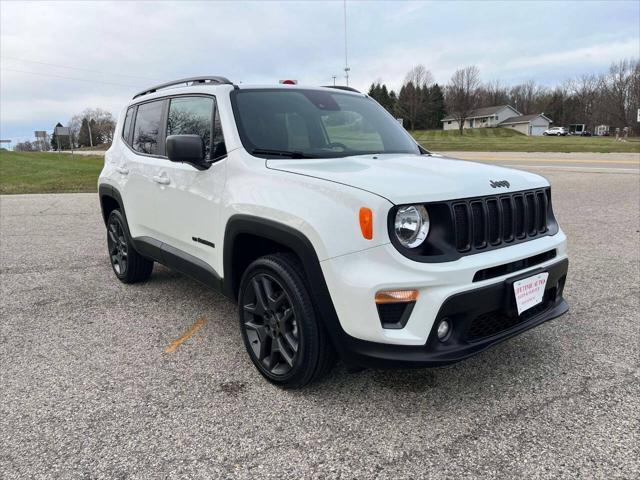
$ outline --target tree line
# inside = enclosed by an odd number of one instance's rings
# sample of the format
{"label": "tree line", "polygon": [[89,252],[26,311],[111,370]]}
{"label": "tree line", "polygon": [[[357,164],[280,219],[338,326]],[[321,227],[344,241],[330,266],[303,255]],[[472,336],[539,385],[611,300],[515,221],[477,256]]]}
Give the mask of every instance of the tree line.
{"label": "tree line", "polygon": [[111,143],[113,139],[113,133],[115,129],[116,121],[111,113],[101,108],[87,108],[80,113],[73,115],[68,123],[71,132],[71,136],[62,136],[58,137],[55,132],[55,127],[63,127],[62,123],[58,122],[49,135],[49,139],[47,142],[37,141],[25,141],[17,143],[14,148],[17,151],[34,151],[65,150],[81,147],[98,147],[98,146]]}
{"label": "tree line", "polygon": [[640,106],[640,60],[633,59],[614,62],[606,72],[598,75],[584,74],[567,80],[552,88],[543,86],[532,80],[512,86],[503,85],[499,80],[482,83],[479,70],[475,65],[457,69],[447,84],[443,86],[433,82],[433,75],[422,65],[417,65],[408,72],[398,94],[380,81],[374,82],[369,89],[369,95],[396,117],[403,118],[405,127],[411,130],[432,129],[442,128],[442,119],[449,114],[462,126],[473,109],[501,105],[510,105],[523,114],[544,113],[556,125],[585,124],[590,131],[600,124],[621,128],[626,126],[638,133],[638,125],[636,121],[637,110]]}
{"label": "tree line", "polygon": [[[510,105],[523,114],[542,113],[553,121],[554,125],[584,124],[592,132],[597,125],[607,125],[614,129],[629,127],[632,134],[640,133],[636,120],[637,110],[640,106],[640,61],[635,59],[613,62],[607,72],[598,75],[585,74],[569,79],[554,87],[543,86],[532,80],[511,86],[504,85],[498,80],[482,83],[479,69],[475,66],[469,66],[456,70],[446,85],[441,85],[433,81],[433,75],[424,65],[417,65],[408,72],[398,94],[379,80],[371,84],[368,94],[393,115],[403,119],[405,127],[411,130],[442,129],[442,118],[450,114],[458,122],[462,135],[462,126],[469,115],[476,108],[500,105]],[[58,140],[63,151],[72,147],[93,147],[111,143],[116,122],[111,113],[99,108],[85,110],[70,119],[71,137],[56,138],[55,131],[50,135],[50,142],[26,141],[15,145],[15,150],[32,151],[47,149],[58,150]]]}
{"label": "tree line", "polygon": [[368,94],[393,115],[403,119],[405,126],[410,130],[436,129],[441,127],[441,120],[446,114],[444,90],[439,84],[433,82],[432,74],[422,65],[417,65],[407,74],[398,94],[379,81],[372,84],[369,90]]}

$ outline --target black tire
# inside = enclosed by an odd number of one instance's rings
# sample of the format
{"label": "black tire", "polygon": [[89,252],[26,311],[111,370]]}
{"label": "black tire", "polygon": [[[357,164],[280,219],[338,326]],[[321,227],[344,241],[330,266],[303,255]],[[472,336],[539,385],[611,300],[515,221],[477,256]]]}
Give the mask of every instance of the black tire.
{"label": "black tire", "polygon": [[115,209],[110,213],[107,223],[107,246],[111,265],[116,276],[121,282],[129,284],[144,281],[148,279],[152,272],[154,262],[142,256],[134,249],[124,217],[119,210]]}
{"label": "black tire", "polygon": [[248,267],[241,280],[238,299],[240,329],[245,346],[252,361],[260,373],[270,382],[284,388],[300,388],[318,380],[334,366],[336,355],[324,326],[318,320],[307,287],[303,270],[297,258],[290,254],[275,254],[259,258]]}

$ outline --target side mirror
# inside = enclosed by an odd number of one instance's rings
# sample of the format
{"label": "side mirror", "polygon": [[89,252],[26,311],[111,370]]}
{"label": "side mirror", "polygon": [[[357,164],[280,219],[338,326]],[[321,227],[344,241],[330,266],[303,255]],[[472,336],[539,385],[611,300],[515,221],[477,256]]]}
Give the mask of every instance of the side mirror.
{"label": "side mirror", "polygon": [[166,152],[170,161],[188,163],[201,170],[209,167],[204,158],[204,140],[198,135],[190,135],[169,135],[166,139]]}

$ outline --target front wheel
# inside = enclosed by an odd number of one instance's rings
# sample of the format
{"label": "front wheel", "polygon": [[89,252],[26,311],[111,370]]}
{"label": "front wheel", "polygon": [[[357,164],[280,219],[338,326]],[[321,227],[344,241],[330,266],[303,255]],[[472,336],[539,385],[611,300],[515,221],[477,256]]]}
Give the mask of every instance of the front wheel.
{"label": "front wheel", "polygon": [[242,278],[238,299],[240,327],[245,346],[252,361],[261,374],[269,381],[284,388],[299,388],[319,379],[331,368],[335,359],[335,353],[324,328],[317,320],[312,302],[307,289],[303,270],[295,256],[288,254],[276,254],[259,258],[248,267]]}

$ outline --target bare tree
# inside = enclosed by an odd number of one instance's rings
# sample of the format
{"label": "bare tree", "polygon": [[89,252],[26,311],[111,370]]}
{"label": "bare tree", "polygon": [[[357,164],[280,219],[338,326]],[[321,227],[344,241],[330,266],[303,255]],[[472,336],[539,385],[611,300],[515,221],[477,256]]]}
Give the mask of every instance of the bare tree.
{"label": "bare tree", "polygon": [[499,79],[487,83],[479,89],[479,106],[494,106],[507,104],[510,102],[509,98],[508,89],[501,84]]}
{"label": "bare tree", "polygon": [[594,128],[593,120],[594,112],[600,91],[598,78],[592,74],[584,74],[571,80],[567,84],[568,90],[575,100],[579,114],[578,122],[587,124],[590,128]]}
{"label": "bare tree", "polygon": [[20,142],[15,145],[14,150],[16,151],[27,152],[36,151],[37,149],[35,145],[30,141],[23,141],[25,142]]}
{"label": "bare tree", "polygon": [[417,65],[408,72],[405,78],[403,86],[400,91],[397,106],[397,113],[409,122],[409,129],[414,130],[420,117],[425,114],[424,110],[425,98],[429,86],[433,81],[433,77],[430,71],[426,69],[423,65]]}
{"label": "bare tree", "polygon": [[535,105],[536,101],[544,92],[544,88],[536,84],[534,80],[526,81],[528,82],[511,87],[509,94],[510,98],[510,103],[519,111],[523,114],[528,114],[535,113]]}
{"label": "bare tree", "polygon": [[480,76],[479,69],[475,66],[469,66],[458,70],[454,73],[446,89],[446,102],[449,114],[458,122],[460,134],[463,134],[464,123],[467,119],[472,111],[478,107],[480,94],[479,90],[480,86]]}
{"label": "bare tree", "polygon": [[632,104],[632,97],[638,98],[638,91],[633,92],[634,84],[636,89],[639,82],[637,77],[640,73],[638,61],[623,60],[611,65],[608,73],[603,78],[602,86],[608,111],[612,121],[621,127],[628,126],[632,118],[632,111],[634,107]]}
{"label": "bare tree", "polygon": [[405,77],[404,84],[411,82],[416,86],[422,87],[430,85],[433,81],[433,77],[430,71],[423,65],[420,64],[415,66],[409,71]]}
{"label": "bare tree", "polygon": [[94,144],[111,143],[116,122],[111,113],[101,108],[88,108],[73,116],[69,122],[73,137],[78,138],[83,119],[87,119],[91,127],[91,138]]}

